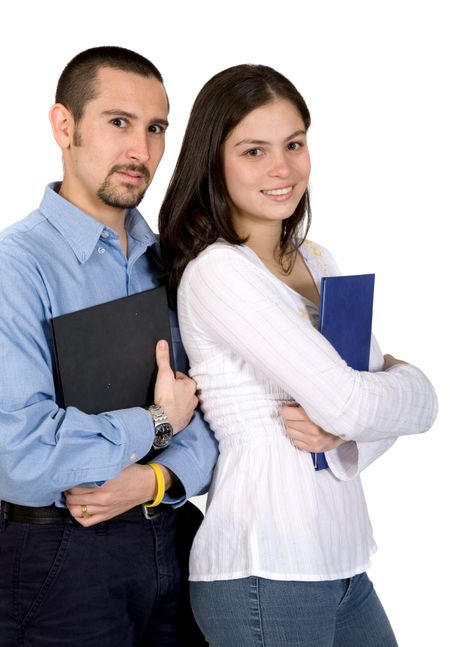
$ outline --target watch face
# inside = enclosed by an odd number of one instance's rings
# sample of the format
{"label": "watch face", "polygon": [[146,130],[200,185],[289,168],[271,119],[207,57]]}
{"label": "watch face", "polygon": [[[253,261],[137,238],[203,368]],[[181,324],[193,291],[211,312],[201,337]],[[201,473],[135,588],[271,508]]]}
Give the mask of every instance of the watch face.
{"label": "watch face", "polygon": [[168,423],[163,423],[156,426],[154,439],[153,446],[158,449],[165,448],[169,443],[172,437],[173,433],[172,426]]}

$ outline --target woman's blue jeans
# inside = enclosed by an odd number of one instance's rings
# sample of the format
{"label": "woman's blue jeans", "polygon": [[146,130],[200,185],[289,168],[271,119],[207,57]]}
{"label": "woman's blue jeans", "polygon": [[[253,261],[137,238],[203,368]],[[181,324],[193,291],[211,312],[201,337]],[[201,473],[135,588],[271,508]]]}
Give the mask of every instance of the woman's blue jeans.
{"label": "woman's blue jeans", "polygon": [[286,647],[397,647],[397,642],[385,612],[367,575],[363,573],[349,579],[317,582],[281,581],[252,577],[242,579],[208,582],[191,582],[190,589],[192,607],[198,623],[211,647]]}

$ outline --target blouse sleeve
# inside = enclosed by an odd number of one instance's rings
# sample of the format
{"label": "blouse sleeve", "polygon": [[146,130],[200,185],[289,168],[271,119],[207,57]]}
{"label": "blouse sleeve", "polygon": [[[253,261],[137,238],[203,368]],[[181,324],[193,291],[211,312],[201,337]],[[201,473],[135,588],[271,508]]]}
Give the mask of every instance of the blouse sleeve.
{"label": "blouse sleeve", "polygon": [[331,433],[346,440],[369,441],[392,439],[400,435],[424,432],[433,424],[437,411],[437,399],[432,384],[419,369],[411,365],[397,365],[386,371],[372,373],[356,371],[347,366],[327,340],[306,320],[298,315],[279,290],[277,281],[248,259],[239,247],[219,245],[209,248],[189,264],[182,279],[179,292],[179,315],[183,338],[188,354],[192,339],[205,350],[210,339],[220,341],[239,355],[290,394],[292,398],[303,406],[312,420]]}

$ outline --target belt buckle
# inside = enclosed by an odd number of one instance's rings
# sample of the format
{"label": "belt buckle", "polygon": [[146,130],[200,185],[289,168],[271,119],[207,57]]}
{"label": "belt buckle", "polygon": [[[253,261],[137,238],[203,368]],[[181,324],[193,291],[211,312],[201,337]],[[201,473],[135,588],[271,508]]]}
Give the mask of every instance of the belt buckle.
{"label": "belt buckle", "polygon": [[161,511],[156,509],[157,508],[152,508],[143,504],[141,506],[144,518],[148,520],[149,520],[153,519],[161,514]]}

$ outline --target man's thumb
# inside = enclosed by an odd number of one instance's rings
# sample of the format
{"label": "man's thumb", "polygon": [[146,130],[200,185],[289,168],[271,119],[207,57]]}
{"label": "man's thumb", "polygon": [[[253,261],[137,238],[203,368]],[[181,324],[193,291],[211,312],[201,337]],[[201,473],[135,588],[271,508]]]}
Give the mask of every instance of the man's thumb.
{"label": "man's thumb", "polygon": [[157,365],[159,370],[164,369],[170,369],[169,352],[169,346],[166,340],[159,340],[156,346],[156,355],[155,353]]}

